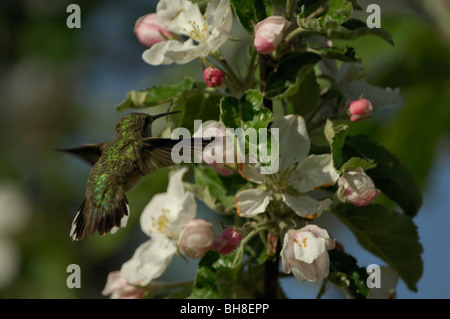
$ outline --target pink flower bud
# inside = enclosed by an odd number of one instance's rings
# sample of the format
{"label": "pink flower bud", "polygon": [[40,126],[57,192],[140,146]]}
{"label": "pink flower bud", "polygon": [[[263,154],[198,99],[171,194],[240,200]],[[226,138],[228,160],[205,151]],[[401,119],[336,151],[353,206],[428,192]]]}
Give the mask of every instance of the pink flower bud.
{"label": "pink flower bud", "polygon": [[367,118],[371,117],[373,108],[371,102],[368,100],[363,98],[358,100],[351,102],[348,108],[348,113],[352,122],[363,120]]}
{"label": "pink flower bud", "polygon": [[216,238],[211,248],[213,250],[217,252],[222,255],[226,255],[231,253],[239,244],[241,241],[242,237],[240,233],[236,231],[232,228],[227,228],[218,236]]}
{"label": "pink flower bud", "polygon": [[374,184],[371,178],[367,175],[363,169],[359,167],[355,170],[344,173],[338,180],[338,189],[337,194],[341,201],[350,203],[356,206],[364,206],[370,204],[377,197],[381,190],[376,189]]}
{"label": "pink flower bud", "polygon": [[158,23],[157,16],[154,12],[141,17],[137,20],[135,25],[134,30],[140,42],[146,46],[150,47],[156,43],[167,40],[167,38],[173,37],[169,31],[165,29]]}
{"label": "pink flower bud", "polygon": [[281,42],[283,38],[283,31],[289,28],[290,22],[280,16],[271,16],[261,21],[255,25],[254,30],[254,44],[258,52],[262,54],[269,54],[273,52],[278,46]]}
{"label": "pink flower bud", "polygon": [[204,80],[207,86],[210,87],[216,87],[221,86],[225,76],[221,70],[214,68],[210,66],[204,70]]}
{"label": "pink flower bud", "polygon": [[215,239],[215,234],[210,223],[203,219],[193,219],[188,222],[181,233],[179,238],[178,245],[180,252],[184,254],[190,258],[197,258],[203,255],[210,250],[213,243]]}
{"label": "pink flower bud", "polygon": [[102,295],[106,296],[110,295],[110,299],[139,299],[143,297],[146,293],[146,289],[133,285],[129,284],[126,279],[122,278],[120,275],[120,271],[114,271],[110,272],[107,278],[107,282],[103,291],[102,290]]}

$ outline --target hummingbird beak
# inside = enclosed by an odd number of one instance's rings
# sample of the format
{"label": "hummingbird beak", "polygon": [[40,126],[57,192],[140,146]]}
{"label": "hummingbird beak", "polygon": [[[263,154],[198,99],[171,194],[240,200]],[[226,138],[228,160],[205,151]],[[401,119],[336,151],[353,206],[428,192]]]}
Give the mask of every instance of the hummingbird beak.
{"label": "hummingbird beak", "polygon": [[152,122],[157,119],[161,117],[166,116],[171,114],[175,114],[181,112],[179,111],[171,111],[173,112],[168,112],[155,115],[151,115]]}

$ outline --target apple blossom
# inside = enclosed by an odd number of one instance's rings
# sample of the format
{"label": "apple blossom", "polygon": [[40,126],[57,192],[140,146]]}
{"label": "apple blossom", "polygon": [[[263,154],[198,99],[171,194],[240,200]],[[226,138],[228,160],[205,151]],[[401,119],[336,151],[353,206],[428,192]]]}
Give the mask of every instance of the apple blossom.
{"label": "apple blossom", "polygon": [[278,46],[281,42],[283,38],[283,33],[289,26],[291,23],[284,18],[280,16],[271,16],[256,24],[254,28],[254,44],[258,52],[262,54],[268,54],[273,52]]}
{"label": "apple blossom", "polygon": [[153,13],[141,17],[137,20],[135,25],[134,30],[140,42],[145,45],[149,47],[159,42],[164,41],[173,36],[172,34],[160,25],[157,20],[157,14]]}
{"label": "apple blossom", "polygon": [[[264,212],[271,200],[276,196],[280,197],[286,205],[301,217],[314,218],[318,217],[332,202],[329,198],[319,200],[305,194],[319,188],[334,185],[339,176],[333,165],[331,154],[309,155],[310,143],[304,119],[297,115],[287,115],[274,121],[271,128],[279,128],[279,170],[273,174],[260,174],[258,167],[259,163],[255,165],[245,164],[240,164],[240,171],[243,177],[264,187],[244,190],[236,194],[234,199],[238,215],[242,217],[252,217]],[[288,192],[289,187],[295,189],[297,194]]]}
{"label": "apple blossom", "polygon": [[365,172],[362,168],[359,167],[354,170],[345,173],[338,179],[338,189],[337,194],[341,201],[352,204],[356,206],[364,206],[370,204],[377,197],[381,190],[375,188],[375,186],[372,180]]}
{"label": "apple blossom", "polygon": [[348,113],[352,122],[363,120],[367,118],[371,117],[373,109],[371,102],[369,100],[362,98],[363,99],[356,100],[351,102],[348,108]]}
{"label": "apple blossom", "polygon": [[120,271],[114,271],[109,273],[105,287],[102,292],[102,295],[106,296],[110,296],[111,299],[140,299],[146,294],[146,290],[144,288],[134,285],[129,284],[128,281],[120,276]]}
{"label": "apple blossom", "polygon": [[125,278],[129,283],[133,284],[146,285],[154,279],[160,276],[168,266],[177,250],[177,241],[186,224],[195,217],[197,208],[194,196],[192,193],[185,191],[181,180],[188,169],[184,167],[176,172],[170,177],[167,192],[154,195],[152,199],[144,209],[140,219],[141,228],[151,239],[145,242],[138,247],[131,259],[123,264],[121,270],[121,277]]}
{"label": "apple blossom", "polygon": [[315,225],[310,224],[298,230],[289,230],[285,235],[281,254],[283,270],[284,273],[291,273],[299,280],[303,281],[307,280],[313,282],[317,282],[322,280],[328,276],[330,263],[329,256],[327,251],[335,248],[335,241],[330,238],[327,231]]}
{"label": "apple blossom", "polygon": [[221,86],[223,81],[225,77],[224,73],[220,70],[212,67],[211,66],[207,68],[203,71],[205,84],[209,87],[217,87]]}
{"label": "apple blossom", "polygon": [[178,245],[180,252],[186,255],[190,258],[194,259],[200,257],[210,250],[213,243],[215,239],[215,234],[210,223],[203,219],[193,219],[186,224],[182,232],[179,237]]}
{"label": "apple blossom", "polygon": [[187,41],[175,40],[173,39],[157,43],[143,53],[143,60],[151,65],[172,64],[170,63],[184,64],[200,57],[205,57],[211,52],[217,51],[220,47],[228,38],[232,24],[232,13],[229,0],[213,0],[209,2],[206,8],[205,14],[202,14],[197,4],[187,0],[160,0],[157,6],[157,13],[158,21],[162,27],[174,34],[182,36],[188,37]]}
{"label": "apple blossom", "polygon": [[232,228],[226,228],[221,234],[217,236],[213,244],[212,245],[211,249],[217,252],[222,255],[226,255],[231,253],[239,244],[241,242],[242,236],[241,234]]}

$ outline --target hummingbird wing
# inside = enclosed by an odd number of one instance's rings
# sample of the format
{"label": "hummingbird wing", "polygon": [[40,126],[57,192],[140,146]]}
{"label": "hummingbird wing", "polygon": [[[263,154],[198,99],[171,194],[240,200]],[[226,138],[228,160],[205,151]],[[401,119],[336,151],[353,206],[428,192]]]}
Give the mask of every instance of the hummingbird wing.
{"label": "hummingbird wing", "polygon": [[86,144],[79,146],[81,147],[66,149],[60,149],[60,151],[66,152],[77,156],[84,160],[90,164],[93,165],[97,162],[101,155],[102,155],[103,151],[108,144],[107,142],[102,142],[104,143],[94,144]]}
{"label": "hummingbird wing", "polygon": [[[144,154],[140,162],[136,163],[144,176],[154,171],[159,168],[175,165],[180,163],[182,159],[186,160],[187,158],[192,163],[196,155],[198,155],[201,161],[201,153],[206,145],[212,142],[210,139],[196,138],[172,139],[168,138],[148,137],[143,139],[143,148]],[[185,151],[190,153],[183,157]]]}

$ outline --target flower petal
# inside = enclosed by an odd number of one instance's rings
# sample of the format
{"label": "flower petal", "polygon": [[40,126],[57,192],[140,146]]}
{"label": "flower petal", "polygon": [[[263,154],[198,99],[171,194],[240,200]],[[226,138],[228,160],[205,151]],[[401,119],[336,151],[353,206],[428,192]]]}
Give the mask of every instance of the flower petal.
{"label": "flower petal", "polygon": [[213,0],[208,3],[205,14],[207,18],[210,35],[208,39],[208,46],[211,51],[216,51],[226,41],[231,30],[232,24],[232,13],[230,5],[228,0]]}
{"label": "flower petal", "polygon": [[164,237],[156,237],[140,245],[132,256],[132,258],[123,264],[120,273],[121,277],[125,278],[130,284],[134,284],[144,286],[154,279],[162,275],[170,263],[176,251],[176,245],[170,240]]}
{"label": "flower petal", "polygon": [[142,57],[145,62],[152,65],[171,64],[171,63],[184,64],[189,62],[197,58],[206,56],[209,52],[208,48],[206,44],[195,45],[191,38],[184,42],[173,40],[165,41],[154,44],[151,48],[147,49],[143,54]]}
{"label": "flower petal", "polygon": [[261,189],[249,189],[237,193],[234,199],[235,205],[236,205],[237,213],[240,217],[253,217],[259,214],[264,212],[269,203],[272,198],[271,196],[271,192],[268,192]]}
{"label": "flower petal", "polygon": [[157,10],[158,22],[168,30],[178,34],[183,34],[189,36],[189,34],[192,30],[194,24],[201,26],[205,23],[199,8],[198,5],[186,0],[160,0],[157,6]]}
{"label": "flower petal", "polygon": [[322,214],[323,210],[332,204],[332,201],[328,198],[320,201],[316,200],[309,196],[293,196],[286,194],[281,194],[284,201],[295,213],[301,217],[312,218],[317,218]]}
{"label": "flower petal", "polygon": [[279,167],[280,171],[289,170],[294,163],[301,161],[308,155],[310,148],[310,143],[309,136],[306,129],[306,124],[303,118],[298,115],[288,115],[274,121],[271,128],[279,128],[279,152],[280,160]]}
{"label": "flower petal", "polygon": [[333,165],[331,154],[323,154],[319,155],[310,155],[301,162],[299,163],[290,180],[290,185],[292,186],[302,193],[305,193],[311,190],[334,185],[337,180],[338,180],[339,176]]}

